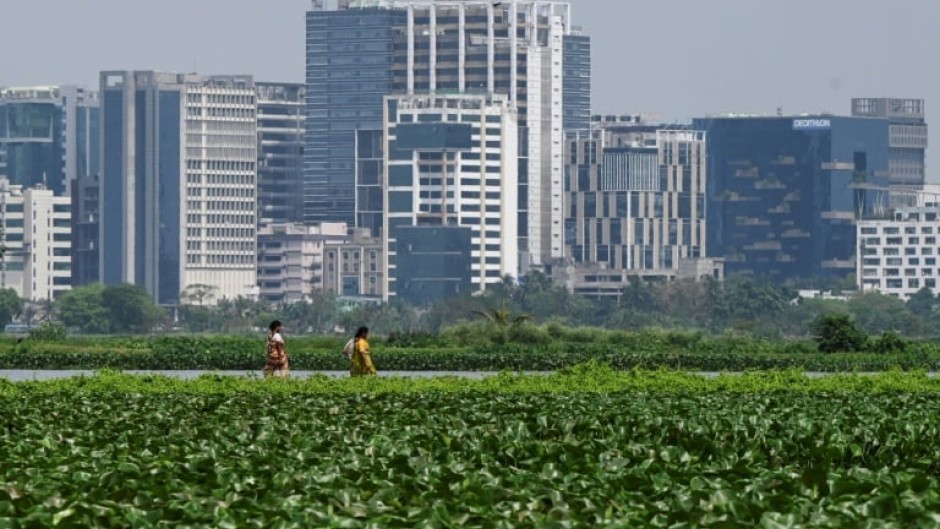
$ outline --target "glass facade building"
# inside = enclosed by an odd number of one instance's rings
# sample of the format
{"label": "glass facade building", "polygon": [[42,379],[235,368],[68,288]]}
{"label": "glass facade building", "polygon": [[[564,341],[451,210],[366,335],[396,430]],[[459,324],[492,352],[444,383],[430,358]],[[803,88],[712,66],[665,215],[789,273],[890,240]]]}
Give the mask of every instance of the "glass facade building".
{"label": "glass facade building", "polygon": [[8,179],[11,184],[27,187],[45,186],[57,195],[66,195],[70,190],[69,181],[98,174],[99,112],[97,94],[72,86],[0,89],[0,176]]}
{"label": "glass facade building", "polygon": [[303,169],[304,116],[304,86],[300,84],[270,83],[257,83],[258,99],[258,224],[282,224],[302,221],[303,195],[302,191]]}
{"label": "glass facade building", "polygon": [[889,125],[888,120],[821,115],[790,117],[736,117],[695,119],[694,128],[707,131],[709,176],[707,189],[708,245],[710,256],[725,258],[727,273],[748,272],[777,281],[823,277],[843,277],[855,271],[856,219],[883,214],[888,204],[889,164]]}
{"label": "glass facade building", "polygon": [[591,41],[589,36],[573,33],[563,36],[563,127],[566,134],[570,134],[574,131],[586,131],[590,129],[591,109]]}
{"label": "glass facade building", "polygon": [[308,11],[306,19],[306,84],[306,129],[304,159],[304,221],[309,222],[332,221],[353,225],[355,221],[355,146],[357,129],[382,129],[382,98],[392,92],[392,59],[394,35],[405,27],[406,13],[401,10],[371,8],[322,11]]}
{"label": "glass facade building", "polygon": [[423,306],[449,299],[471,291],[471,229],[467,227],[449,226],[409,226],[396,229],[397,273],[397,297],[417,306]]}

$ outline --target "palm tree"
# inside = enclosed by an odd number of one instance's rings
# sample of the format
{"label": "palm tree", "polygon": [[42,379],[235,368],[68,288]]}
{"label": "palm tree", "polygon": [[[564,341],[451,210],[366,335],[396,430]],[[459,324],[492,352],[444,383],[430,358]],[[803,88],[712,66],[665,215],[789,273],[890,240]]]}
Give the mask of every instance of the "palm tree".
{"label": "palm tree", "polygon": [[504,302],[500,308],[485,310],[475,310],[473,312],[489,322],[500,327],[505,327],[511,325],[517,325],[532,319],[531,315],[526,314],[514,315],[510,311]]}

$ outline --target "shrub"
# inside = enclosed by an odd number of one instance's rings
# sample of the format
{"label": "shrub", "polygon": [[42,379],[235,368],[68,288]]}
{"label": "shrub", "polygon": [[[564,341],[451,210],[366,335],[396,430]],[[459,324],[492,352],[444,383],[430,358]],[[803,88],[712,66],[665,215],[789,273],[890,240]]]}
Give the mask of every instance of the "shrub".
{"label": "shrub", "polygon": [[908,349],[908,342],[902,338],[899,334],[892,330],[882,332],[880,337],[870,342],[869,349],[873,352],[882,354],[903,353]]}
{"label": "shrub", "polygon": [[820,352],[828,353],[841,352],[853,352],[865,350],[868,338],[849,315],[840,313],[828,313],[820,316],[815,320],[812,326],[813,334]]}
{"label": "shrub", "polygon": [[63,324],[56,322],[46,322],[30,330],[28,335],[28,339],[36,341],[54,342],[66,340],[67,332],[66,328]]}

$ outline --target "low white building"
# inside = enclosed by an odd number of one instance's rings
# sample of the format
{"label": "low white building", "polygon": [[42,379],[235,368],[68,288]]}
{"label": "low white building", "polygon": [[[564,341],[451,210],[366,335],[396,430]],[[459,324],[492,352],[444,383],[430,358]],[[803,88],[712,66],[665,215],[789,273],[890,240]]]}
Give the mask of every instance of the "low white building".
{"label": "low white building", "polygon": [[940,272],[937,259],[940,254],[940,246],[937,241],[940,234],[940,205],[927,206],[898,209],[891,220],[859,220],[857,227],[857,277],[859,289],[865,291],[876,291],[906,299],[922,288],[929,288],[936,294],[940,292],[937,285]]}
{"label": "low white building", "polygon": [[2,217],[3,241],[6,251],[0,262],[0,288],[11,288],[22,298],[35,302],[54,299],[71,288],[71,198],[54,196],[52,190],[41,188],[33,189],[11,184],[5,179],[0,179],[0,213]]}
{"label": "low white building", "polygon": [[332,244],[343,244],[348,240],[346,223],[323,223],[316,225],[290,224],[274,224],[260,227],[258,234],[258,279],[261,300],[268,302],[293,303],[309,298],[313,291],[324,289],[324,254],[326,246]]}

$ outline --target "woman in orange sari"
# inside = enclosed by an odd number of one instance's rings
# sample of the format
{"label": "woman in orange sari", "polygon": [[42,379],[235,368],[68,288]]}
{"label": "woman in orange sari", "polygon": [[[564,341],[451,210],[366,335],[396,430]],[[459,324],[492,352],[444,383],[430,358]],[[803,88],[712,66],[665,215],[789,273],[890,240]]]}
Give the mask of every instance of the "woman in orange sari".
{"label": "woman in orange sari", "polygon": [[280,321],[276,320],[269,325],[270,330],[267,342],[267,360],[264,369],[264,375],[285,378],[289,377],[289,366],[286,351],[285,342],[282,335],[283,327]]}
{"label": "woman in orange sari", "polygon": [[368,341],[367,342],[368,331],[368,327],[360,327],[357,332],[354,339],[354,351],[351,360],[351,367],[350,372],[351,376],[372,376],[376,375],[376,370],[372,362]]}

